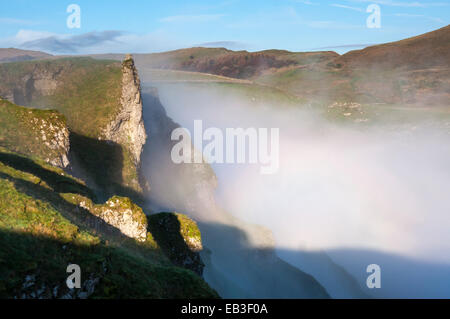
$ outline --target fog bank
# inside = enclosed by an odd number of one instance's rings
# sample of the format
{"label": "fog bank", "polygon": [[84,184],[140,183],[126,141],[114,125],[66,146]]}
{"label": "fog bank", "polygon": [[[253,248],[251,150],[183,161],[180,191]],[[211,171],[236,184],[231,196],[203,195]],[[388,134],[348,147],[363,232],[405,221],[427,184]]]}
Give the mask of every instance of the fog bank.
{"label": "fog bank", "polygon": [[[237,164],[212,164],[218,183],[215,199],[224,210],[240,220],[252,224],[261,225],[272,231],[279,256],[299,269],[313,275],[326,289],[332,297],[352,297],[358,288],[375,297],[450,297],[450,286],[439,287],[439,281],[450,281],[450,195],[450,135],[448,131],[431,123],[403,123],[397,126],[380,124],[363,127],[340,125],[324,120],[319,113],[306,107],[295,108],[268,104],[256,97],[236,95],[226,88],[167,84],[158,88],[162,104],[170,118],[192,131],[194,120],[203,120],[204,127],[230,128],[251,127],[280,128],[280,169],[274,175],[260,175],[259,165]],[[378,290],[370,290],[365,287],[366,266],[373,263],[379,264],[382,270],[383,286]],[[222,224],[221,217],[211,217],[207,211],[192,217],[202,222]],[[257,236],[248,245],[259,245]],[[358,281],[359,285],[352,281],[352,277]]]}

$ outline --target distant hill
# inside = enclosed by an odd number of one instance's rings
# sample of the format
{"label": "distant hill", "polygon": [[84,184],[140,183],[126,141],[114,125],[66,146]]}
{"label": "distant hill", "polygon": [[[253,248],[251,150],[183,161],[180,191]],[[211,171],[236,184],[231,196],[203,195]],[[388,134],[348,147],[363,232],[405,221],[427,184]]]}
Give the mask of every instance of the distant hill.
{"label": "distant hill", "polygon": [[[206,73],[240,79],[249,79],[271,71],[293,66],[304,66],[312,63],[328,61],[340,56],[337,53],[329,51],[325,52],[293,52],[281,50],[268,50],[255,52],[239,51],[233,51],[223,48],[210,48],[196,47],[160,53],[146,54],[134,54],[136,64],[148,68],[177,70]],[[100,58],[120,59],[124,56],[111,54],[112,55],[100,55],[95,57]]]}
{"label": "distant hill", "polygon": [[296,66],[270,74],[266,74],[256,79],[257,83],[274,86],[302,98],[331,102],[337,101],[346,102],[378,103],[393,104],[413,104],[423,106],[437,105],[446,106],[450,100],[450,25],[441,29],[408,39],[349,52],[326,63],[309,65],[300,67]]}
{"label": "distant hill", "polygon": [[362,68],[371,68],[375,67],[378,69],[396,69],[401,68],[410,70],[437,67],[449,68],[450,64],[450,25],[443,28],[414,37],[395,42],[372,46],[368,47],[364,49],[351,51],[337,58],[336,62],[353,69]]}
{"label": "distant hill", "polygon": [[[344,102],[402,104],[425,106],[435,105],[446,106],[450,98],[450,25],[438,30],[396,42],[372,46],[359,50],[351,51],[343,55],[330,51],[318,52],[292,52],[280,50],[270,50],[255,52],[233,51],[222,48],[205,48],[199,47],[152,54],[135,54],[135,60],[144,77],[152,80],[175,81],[174,76],[195,79],[194,75],[177,73],[172,71],[185,71],[198,73],[198,79],[192,82],[231,82],[231,79],[245,80],[255,84],[276,89],[306,101],[323,103]],[[111,59],[118,60],[124,58],[121,54],[93,55],[96,59]],[[228,77],[224,79],[207,77],[206,74]],[[235,81],[236,85],[246,85]]]}
{"label": "distant hill", "polygon": [[0,48],[0,63],[7,62],[16,62],[34,60],[38,59],[49,58],[53,56],[51,55],[43,52],[37,51],[23,50],[12,48]]}

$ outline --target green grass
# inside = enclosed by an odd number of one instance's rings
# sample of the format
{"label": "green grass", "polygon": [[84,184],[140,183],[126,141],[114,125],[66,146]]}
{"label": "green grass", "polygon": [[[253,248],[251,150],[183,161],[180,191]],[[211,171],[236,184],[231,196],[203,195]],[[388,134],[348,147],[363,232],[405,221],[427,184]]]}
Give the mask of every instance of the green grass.
{"label": "green grass", "polygon": [[287,70],[261,76],[255,80],[256,83],[271,86],[308,101],[321,101],[354,100],[349,78],[343,71],[330,69],[316,68],[292,68]]}
{"label": "green grass", "polygon": [[321,105],[317,110],[330,122],[336,124],[353,127],[367,128],[380,129],[378,128],[397,130],[401,128],[409,130],[432,129],[450,133],[450,107],[422,107],[391,104],[368,104],[360,104],[358,108],[352,108],[341,106],[330,108],[328,104]]}

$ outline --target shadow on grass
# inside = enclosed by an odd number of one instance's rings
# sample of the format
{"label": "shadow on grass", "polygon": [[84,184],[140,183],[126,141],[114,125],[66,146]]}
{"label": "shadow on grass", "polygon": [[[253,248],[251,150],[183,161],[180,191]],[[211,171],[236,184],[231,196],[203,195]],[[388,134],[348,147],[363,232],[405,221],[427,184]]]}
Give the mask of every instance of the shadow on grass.
{"label": "shadow on grass", "polygon": [[0,173],[0,178],[7,180],[13,183],[15,188],[19,191],[37,200],[45,202],[49,204],[61,213],[61,215],[72,223],[78,226],[82,229],[85,229],[95,233],[101,232],[114,237],[119,238],[123,236],[119,230],[108,224],[98,217],[92,214],[87,210],[65,200],[59,193],[40,185],[22,179],[16,178],[4,173]]}
{"label": "shadow on grass", "polygon": [[[121,250],[114,247],[108,247],[102,244],[82,245],[66,243],[50,237],[16,232],[0,228],[0,299],[7,299],[62,298],[69,293],[76,298],[93,288],[91,298],[109,299],[164,298],[218,298],[217,294],[199,277],[195,275],[190,271],[171,266],[155,265],[125,253]],[[69,275],[66,271],[68,264],[76,264],[80,266],[81,272],[81,289],[69,290],[66,284],[66,280]]]}
{"label": "shadow on grass", "polygon": [[[47,170],[34,162],[20,156],[8,154],[0,153],[0,161],[19,170],[26,171],[41,177],[45,177],[45,183],[54,189],[49,188],[41,183],[35,183],[0,172],[0,179],[4,179],[13,183],[15,188],[20,192],[35,199],[49,204],[59,212],[65,218],[78,227],[100,237],[101,239],[110,241],[120,245],[147,259],[151,263],[162,263],[166,265],[173,264],[193,271],[200,275],[202,268],[198,269],[193,266],[203,265],[198,255],[190,251],[180,233],[180,226],[177,218],[173,216],[175,220],[171,219],[172,214],[168,214],[171,222],[163,225],[166,229],[161,229],[156,226],[151,229],[158,233],[154,236],[157,241],[158,247],[154,242],[138,243],[133,239],[122,234],[120,230],[107,223],[102,219],[94,215],[88,210],[66,200],[60,193],[71,193],[83,195],[90,190],[68,178]],[[79,191],[75,186],[67,187],[68,183],[73,183],[85,192]],[[174,230],[174,234],[163,234],[165,230]],[[181,260],[185,261],[188,260],[188,264],[184,264]],[[178,259],[177,259],[173,253],[177,253]],[[177,248],[171,251],[171,247]],[[63,185],[59,180],[64,181]]]}
{"label": "shadow on grass", "polygon": [[34,162],[33,160],[14,154],[0,152],[0,162],[17,170],[29,173],[39,178],[43,181],[58,193],[75,193],[89,198],[95,201],[95,197],[91,190],[84,185],[68,177],[61,175],[56,172],[47,169]]}

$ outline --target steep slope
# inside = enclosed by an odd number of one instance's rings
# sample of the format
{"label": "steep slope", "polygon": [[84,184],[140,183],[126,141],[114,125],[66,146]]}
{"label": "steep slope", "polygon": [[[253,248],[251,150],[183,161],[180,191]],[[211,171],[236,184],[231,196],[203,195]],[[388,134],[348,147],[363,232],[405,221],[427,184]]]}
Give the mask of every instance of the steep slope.
{"label": "steep slope", "polygon": [[[95,198],[83,182],[39,160],[32,160],[0,148],[0,297],[5,298],[196,298],[214,298],[218,295],[199,277],[192,272],[175,266],[171,263],[160,246],[180,245],[176,242],[170,242],[171,237],[164,237],[165,242],[160,242],[161,238],[146,230],[147,220],[141,209],[125,198],[113,197],[104,204],[92,204]],[[68,289],[65,282],[68,275],[66,271],[67,265],[75,263],[81,267],[82,275],[82,289]],[[172,237],[184,227],[184,222],[172,229]],[[126,232],[132,228],[140,230],[137,234]],[[189,222],[189,226],[195,233],[195,223]],[[127,211],[133,217],[129,220],[125,219]],[[199,241],[198,235],[193,235],[192,240]],[[191,234],[185,234],[187,240],[191,239]],[[202,264],[198,264],[196,268],[202,270]],[[143,230],[145,237],[140,236]],[[191,268],[195,263],[191,260]]]}
{"label": "steep slope", "polygon": [[[67,127],[65,117],[57,111],[36,109],[18,106],[0,99],[0,209],[0,297],[9,298],[214,298],[219,296],[201,278],[204,266],[198,253],[202,250],[201,236],[196,223],[184,215],[171,213],[157,214],[148,218],[142,209],[129,198],[115,195],[106,200],[101,199],[109,192],[101,192],[100,199],[81,179],[77,179],[61,169],[44,162],[56,165],[61,164],[54,159],[68,158],[69,142],[75,141],[75,149],[87,148],[88,143],[76,145],[77,140],[68,129],[84,127],[77,125],[76,109],[67,111],[64,107],[70,104],[70,95],[62,99],[62,108],[71,118],[72,127]],[[105,129],[116,133],[109,136],[101,128],[87,127],[108,139],[107,143],[113,143],[112,138],[128,150],[135,166],[140,160],[140,150],[131,147],[145,142],[145,130],[143,141],[135,141],[129,135],[143,129],[139,81],[132,59],[128,58],[118,70],[122,81],[119,108],[108,119],[112,120]],[[54,98],[59,87],[67,85],[60,77],[64,67],[55,75],[52,71],[56,64],[50,63],[47,69],[35,65],[32,73],[27,76],[28,80],[32,79],[33,86],[15,87],[19,90],[34,88],[36,78],[43,80],[44,86],[37,85],[40,91],[31,90],[32,94],[18,95],[34,103],[35,99]],[[65,284],[67,266],[73,263],[79,265],[82,271],[83,283],[81,289],[69,290]],[[105,155],[101,147],[86,150],[95,161]],[[12,86],[13,82],[5,82],[4,87]],[[116,165],[115,161],[119,158],[108,159]],[[72,94],[85,94],[82,90]],[[95,120],[86,117],[93,125]],[[57,85],[51,86],[52,81],[56,81]],[[6,73],[14,79],[14,74]],[[60,135],[64,137],[61,143]]]}
{"label": "steep slope", "polygon": [[0,64],[0,95],[17,104],[42,108],[58,109],[66,118],[71,134],[70,138],[71,150],[70,156],[72,167],[79,176],[86,178],[90,184],[106,193],[105,198],[115,193],[137,198],[142,191],[141,183],[138,176],[141,150],[146,138],[142,120],[142,105],[140,100],[139,81],[132,59],[128,59],[122,64],[111,61],[98,61],[86,58],[66,58],[53,60]]}
{"label": "steep slope", "polygon": [[52,57],[52,55],[42,52],[37,51],[23,50],[12,48],[0,48],[0,63],[9,62],[15,62],[32,60],[39,59],[43,59]]}

